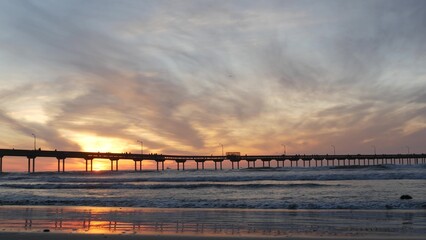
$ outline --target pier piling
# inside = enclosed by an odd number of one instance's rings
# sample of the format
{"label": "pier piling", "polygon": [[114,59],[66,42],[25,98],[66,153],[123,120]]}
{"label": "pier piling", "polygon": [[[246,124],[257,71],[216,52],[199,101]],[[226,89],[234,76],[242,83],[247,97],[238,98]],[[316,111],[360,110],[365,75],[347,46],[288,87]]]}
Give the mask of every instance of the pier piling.
{"label": "pier piling", "polygon": [[59,157],[57,158],[58,170],[57,168],[58,172],[61,172],[61,160],[62,162],[62,172],[65,172],[65,158],[61,158]]}
{"label": "pier piling", "polygon": [[[35,157],[27,157],[28,159],[28,173],[35,172]],[[32,165],[32,170],[31,168]]]}
{"label": "pier piling", "polygon": [[57,172],[65,172],[65,158],[77,158],[85,160],[85,171],[93,171],[93,158],[110,159],[111,171],[118,171],[119,167],[118,160],[134,160],[134,171],[142,171],[142,159],[150,161],[156,161],[157,165],[157,171],[160,171],[160,162],[162,171],[164,169],[164,161],[176,161],[178,170],[185,170],[185,163],[187,160],[196,162],[196,170],[204,169],[204,163],[207,161],[213,161],[215,165],[215,170],[223,170],[223,161],[231,161],[229,168],[240,168],[240,161],[247,161],[247,168],[256,168],[256,162],[261,161],[264,168],[271,167],[271,161],[276,161],[276,166],[273,162],[273,167],[281,168],[280,161],[282,161],[282,167],[285,167],[285,160],[290,161],[289,168],[294,166],[299,167],[299,162],[303,167],[336,166],[365,166],[389,164],[400,165],[410,165],[425,164],[426,154],[404,154],[358,155],[262,155],[244,156],[243,159],[232,155],[226,156],[202,156],[198,155],[190,156],[183,156],[155,154],[140,154],[120,153],[80,152],[33,150],[0,149],[0,173],[4,172],[3,169],[3,158],[6,156],[21,156],[27,158],[27,173],[34,173],[36,166],[36,158],[40,157],[45,158],[57,158]]}

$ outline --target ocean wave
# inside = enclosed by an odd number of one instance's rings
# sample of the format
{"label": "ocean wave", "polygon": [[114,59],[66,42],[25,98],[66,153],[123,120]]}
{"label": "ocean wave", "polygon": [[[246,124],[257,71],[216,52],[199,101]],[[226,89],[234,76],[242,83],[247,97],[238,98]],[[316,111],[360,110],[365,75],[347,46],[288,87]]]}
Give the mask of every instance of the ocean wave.
{"label": "ocean wave", "polygon": [[[153,207],[164,208],[239,208],[262,209],[426,209],[426,197],[423,192],[426,175],[426,165],[400,166],[386,166],[352,167],[288,168],[255,170],[191,171],[181,171],[169,170],[162,172],[124,172],[86,173],[78,172],[56,173],[8,173],[0,174],[0,205],[52,205],[85,206]],[[407,194],[413,197],[409,200],[401,200],[400,196]]]}
{"label": "ocean wave", "polygon": [[76,178],[66,178],[44,179],[46,182],[53,183],[63,182],[76,183],[84,183],[88,182],[97,183],[133,183],[156,182],[178,183],[193,182],[240,182],[263,181],[312,181],[319,180],[323,181],[348,180],[379,180],[402,179],[426,179],[426,175],[424,171],[415,173],[411,172],[400,172],[396,171],[392,172],[384,172],[379,170],[370,172],[353,171],[339,172],[330,172],[310,172],[280,173],[272,175],[240,175],[224,174],[201,176],[179,176],[161,177],[157,176],[153,177],[142,177],[134,176],[130,178],[117,178],[112,176],[109,178],[94,178],[90,177]]}
{"label": "ocean wave", "polygon": [[232,184],[226,183],[208,183],[186,184],[147,184],[143,185],[139,184],[131,184],[113,183],[115,184],[107,183],[88,183],[86,184],[0,184],[0,188],[23,189],[188,189],[211,188],[231,188],[246,189],[269,188],[313,188],[326,187],[330,186],[335,187],[344,186],[332,184],[334,185],[311,183],[302,183],[282,184],[260,183],[237,184],[233,183]]}
{"label": "ocean wave", "polygon": [[84,172],[50,173],[37,173],[33,174],[15,173],[6,173],[0,175],[0,183],[9,181],[20,182],[43,183],[121,183],[146,183],[150,182],[169,183],[175,183],[214,182],[218,183],[223,182],[240,182],[263,181],[312,181],[319,180],[323,181],[344,180],[378,180],[401,179],[426,179],[425,169],[426,165],[410,165],[406,166],[384,165],[379,165],[375,166],[345,166],[310,168],[282,168],[260,169],[248,169],[232,170],[214,171],[210,170],[200,171],[181,171],[169,170],[162,172],[154,172],[150,171],[142,172],[132,172],[128,171],[118,172],[102,172],[90,173]]}
{"label": "ocean wave", "polygon": [[364,201],[360,202],[355,201],[351,202],[318,202],[314,203],[305,201],[245,201],[243,200],[233,201],[217,199],[208,199],[180,201],[173,201],[169,199],[162,201],[158,200],[154,201],[150,200],[118,199],[111,198],[105,199],[100,199],[78,198],[73,199],[51,198],[35,198],[31,199],[0,199],[0,205],[29,205],[33,206],[37,205],[78,206],[120,207],[169,208],[217,208],[224,209],[228,208],[237,209],[354,209],[385,210],[394,209],[426,209],[426,203],[419,201],[404,202],[395,200],[389,201]]}

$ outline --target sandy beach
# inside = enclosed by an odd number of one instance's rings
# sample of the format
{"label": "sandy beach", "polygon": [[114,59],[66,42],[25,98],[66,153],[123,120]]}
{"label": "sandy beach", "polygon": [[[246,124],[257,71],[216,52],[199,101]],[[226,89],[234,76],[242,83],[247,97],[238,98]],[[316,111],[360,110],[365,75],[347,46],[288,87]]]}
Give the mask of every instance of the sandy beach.
{"label": "sandy beach", "polygon": [[426,235],[426,210],[254,210],[232,209],[165,209],[143,208],[97,207],[27,206],[0,206],[0,239],[128,239],[244,239],[248,238],[257,239],[364,239],[423,239]]}
{"label": "sandy beach", "polygon": [[382,237],[352,237],[320,236],[311,237],[301,236],[273,237],[246,236],[242,237],[234,236],[231,237],[227,236],[204,236],[182,235],[184,236],[176,235],[119,235],[97,234],[79,234],[51,233],[47,234],[43,233],[0,233],[0,238],[3,239],[17,240],[21,239],[30,240],[51,240],[55,239],[72,240],[88,239],[89,240],[102,240],[107,239],[128,240],[140,239],[149,240],[169,240],[173,239],[180,240],[193,240],[200,239],[205,240],[250,239],[262,240],[271,239],[303,240],[322,239],[360,239],[364,240],[397,239],[404,239],[411,240],[424,239],[424,236],[413,236],[409,237],[393,236],[384,238]]}

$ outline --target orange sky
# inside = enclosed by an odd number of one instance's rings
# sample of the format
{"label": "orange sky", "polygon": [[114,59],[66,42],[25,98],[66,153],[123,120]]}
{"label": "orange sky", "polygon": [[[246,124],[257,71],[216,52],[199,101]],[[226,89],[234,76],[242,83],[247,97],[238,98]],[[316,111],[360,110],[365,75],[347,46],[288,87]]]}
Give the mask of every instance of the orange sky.
{"label": "orange sky", "polygon": [[[81,5],[73,1],[31,1],[25,2],[1,1],[0,9],[0,148],[33,149],[33,134],[37,135],[37,148],[110,152],[140,152],[139,140],[143,140],[145,153],[220,155],[222,143],[225,151],[238,151],[244,154],[281,154],[285,143],[288,154],[331,154],[335,145],[337,154],[356,153],[372,153],[374,145],[379,153],[425,152],[426,126],[426,48],[424,1],[329,1],[314,4],[303,1],[203,1],[166,2],[126,1],[103,3],[94,0]],[[25,169],[25,159],[6,159],[5,168],[12,170]],[[69,169],[84,169],[83,160],[70,160]],[[56,170],[56,161],[49,161],[39,168]],[[132,162],[119,164],[132,170]],[[104,169],[107,163],[96,166]]]}

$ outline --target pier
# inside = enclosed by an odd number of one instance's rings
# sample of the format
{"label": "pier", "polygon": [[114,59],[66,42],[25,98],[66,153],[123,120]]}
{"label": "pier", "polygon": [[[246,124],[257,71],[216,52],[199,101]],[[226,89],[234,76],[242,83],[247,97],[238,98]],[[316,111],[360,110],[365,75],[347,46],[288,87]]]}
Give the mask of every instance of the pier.
{"label": "pier", "polygon": [[286,161],[290,162],[290,167],[318,167],[329,166],[333,167],[337,166],[363,166],[388,164],[399,165],[422,164],[426,163],[426,153],[416,154],[377,154],[367,155],[363,154],[349,155],[240,155],[210,156],[188,155],[139,154],[125,153],[94,152],[35,150],[12,149],[0,149],[0,173],[3,173],[3,157],[23,157],[27,159],[27,169],[28,173],[32,173],[36,172],[36,158],[51,158],[57,160],[57,172],[65,172],[66,168],[66,159],[81,159],[85,161],[85,172],[93,172],[93,159],[106,159],[110,160],[111,166],[111,171],[119,171],[119,161],[134,161],[134,171],[142,171],[142,165],[143,161],[151,161],[155,162],[157,171],[164,171],[164,163],[167,161],[175,162],[177,170],[185,170],[185,163],[189,161],[196,162],[196,170],[204,170],[205,162],[213,162],[215,170],[223,170],[223,162],[227,161],[231,163],[232,169],[240,169],[240,162],[247,162],[247,168],[256,168],[256,161],[262,161],[262,168],[283,167]]}

